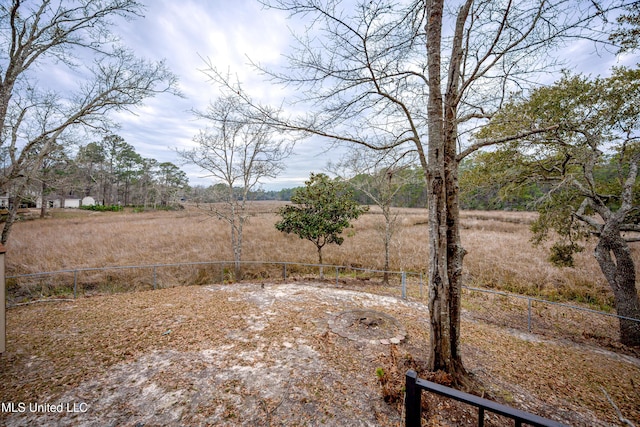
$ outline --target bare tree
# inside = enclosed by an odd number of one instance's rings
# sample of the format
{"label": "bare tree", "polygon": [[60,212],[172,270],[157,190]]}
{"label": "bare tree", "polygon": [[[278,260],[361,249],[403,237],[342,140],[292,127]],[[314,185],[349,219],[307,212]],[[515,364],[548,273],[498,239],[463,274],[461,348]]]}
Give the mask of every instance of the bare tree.
{"label": "bare tree", "polygon": [[390,248],[397,224],[398,213],[393,211],[392,206],[395,197],[402,189],[404,185],[412,182],[415,174],[404,174],[403,171],[409,166],[403,156],[394,156],[393,153],[383,152],[381,157],[379,152],[360,150],[354,147],[342,160],[334,164],[329,162],[327,169],[349,183],[351,186],[365,194],[381,211],[384,220],[379,231],[382,237],[384,250],[383,283],[389,284],[390,254]]}
{"label": "bare tree", "polygon": [[[19,0],[14,0],[0,6],[0,24],[3,29],[0,45],[0,147],[7,152],[8,164],[0,178],[0,187],[4,188],[14,180],[27,175],[40,168],[42,161],[55,147],[57,141],[66,135],[79,129],[103,130],[111,126],[108,115],[112,111],[124,110],[142,103],[144,99],[160,92],[177,92],[175,77],[162,62],[154,63],[136,58],[133,54],[117,44],[111,30],[115,18],[131,19],[141,15],[142,5],[134,0],[88,0],[84,1],[42,0],[25,4]],[[50,67],[56,67],[74,75],[79,81],[78,88],[74,93],[42,88],[32,70],[45,64]],[[8,239],[12,220],[5,223],[1,241],[5,243]]]}
{"label": "bare tree", "polygon": [[236,280],[241,277],[240,265],[243,245],[243,228],[249,217],[247,206],[251,191],[256,190],[263,178],[275,178],[284,168],[284,160],[291,152],[291,146],[286,141],[275,139],[273,129],[263,123],[248,121],[244,105],[239,97],[232,95],[226,95],[211,103],[206,112],[198,112],[197,116],[209,122],[209,127],[201,131],[194,139],[198,145],[196,149],[179,151],[179,155],[187,162],[199,166],[216,182],[217,198],[222,204],[211,204],[207,206],[209,214],[227,222],[231,229],[231,240],[234,258]]}
{"label": "bare tree", "polygon": [[[329,138],[337,143],[349,143],[376,150],[398,149],[414,153],[425,171],[429,213],[429,249],[430,369],[448,371],[461,383],[467,378],[460,354],[460,303],[464,249],[461,244],[458,196],[458,164],[468,155],[481,148],[510,139],[480,141],[471,145],[465,143],[468,132],[481,125],[499,109],[508,93],[531,86],[537,72],[554,69],[549,51],[576,37],[607,41],[607,33],[600,24],[609,11],[621,5],[614,1],[605,9],[595,2],[562,0],[523,2],[484,0],[468,0],[445,7],[444,0],[415,0],[408,5],[388,0],[361,1],[347,11],[338,1],[300,0],[273,0],[267,4],[309,22],[305,33],[296,35],[296,45],[288,56],[289,68],[281,71],[259,68],[277,82],[293,87],[300,96],[296,109],[306,114],[275,115],[268,109],[254,104],[256,113],[268,117],[271,125],[287,130]],[[236,86],[209,63],[209,76],[237,90]],[[527,131],[532,134],[546,130],[534,128]]]}

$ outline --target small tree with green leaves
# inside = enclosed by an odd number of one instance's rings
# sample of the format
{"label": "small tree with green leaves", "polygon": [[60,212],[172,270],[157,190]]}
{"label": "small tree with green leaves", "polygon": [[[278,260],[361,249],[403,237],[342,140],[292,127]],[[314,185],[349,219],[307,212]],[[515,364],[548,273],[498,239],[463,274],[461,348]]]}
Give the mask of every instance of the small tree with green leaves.
{"label": "small tree with green leaves", "polygon": [[[311,173],[309,180],[305,182],[305,187],[297,190],[291,198],[293,204],[282,207],[279,211],[282,219],[274,225],[277,230],[287,233],[293,233],[304,239],[311,241],[316,246],[320,266],[323,262],[322,249],[326,244],[334,243],[340,246],[345,239],[340,235],[344,229],[351,226],[350,221],[356,219],[363,213],[367,211],[367,207],[360,206],[354,199],[352,193],[345,182],[332,179],[324,174],[317,174]],[[323,271],[321,266],[320,275],[323,279]]]}

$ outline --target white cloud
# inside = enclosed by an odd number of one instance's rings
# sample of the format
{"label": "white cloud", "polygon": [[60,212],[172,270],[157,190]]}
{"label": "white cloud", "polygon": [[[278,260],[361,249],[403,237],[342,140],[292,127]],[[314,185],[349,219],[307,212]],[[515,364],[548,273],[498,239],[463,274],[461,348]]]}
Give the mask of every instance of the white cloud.
{"label": "white cloud", "polygon": [[[218,89],[208,81],[208,77],[201,71],[205,66],[204,57],[220,69],[237,74],[247,91],[257,99],[273,98],[282,93],[279,89],[270,87],[248,64],[249,60],[268,64],[277,62],[281,57],[281,52],[287,48],[289,41],[285,15],[276,11],[265,10],[254,0],[218,1],[196,0],[183,1],[156,0],[149,3],[144,19],[119,23],[118,30],[123,43],[133,49],[140,56],[153,60],[165,59],[168,65],[177,76],[184,99],[166,95],[162,95],[146,101],[144,106],[135,111],[136,115],[120,114],[116,118],[123,126],[118,132],[145,157],[153,157],[161,161],[180,162],[174,150],[193,147],[192,138],[204,124],[195,120],[190,109],[204,109],[219,93]],[[191,182],[205,184],[210,182],[201,178],[205,174],[185,166]]]}
{"label": "white cloud", "polygon": [[[155,158],[159,161],[180,162],[174,149],[193,147],[192,138],[205,123],[194,120],[191,109],[203,109],[220,93],[200,70],[205,67],[203,57],[207,58],[220,70],[237,74],[245,89],[255,98],[276,105],[288,93],[285,89],[271,85],[258,73],[248,65],[249,59],[273,67],[278,67],[292,40],[288,27],[301,25],[301,21],[289,21],[285,13],[273,10],[265,10],[257,0],[149,0],[145,18],[126,22],[118,22],[115,31],[121,36],[122,42],[142,57],[151,60],[165,59],[167,64],[179,78],[184,98],[163,94],[146,101],[144,106],[136,109],[135,114],[121,113],[115,117],[123,125],[117,132],[143,156]],[[333,149],[327,154],[328,142],[315,138],[298,144],[285,172],[275,181],[266,183],[265,188],[291,187],[303,184],[311,171],[318,172],[322,171],[330,157],[340,156],[341,150]],[[563,52],[563,56],[580,71],[593,74],[607,74],[612,65],[635,65],[638,61],[638,55],[626,55],[618,58],[608,52],[594,52],[593,43],[576,41],[570,44]],[[73,85],[73,78],[62,69],[45,75],[55,87]],[[183,166],[193,184],[208,184],[207,180],[200,178],[205,174],[192,167]],[[556,76],[548,76],[552,82]]]}

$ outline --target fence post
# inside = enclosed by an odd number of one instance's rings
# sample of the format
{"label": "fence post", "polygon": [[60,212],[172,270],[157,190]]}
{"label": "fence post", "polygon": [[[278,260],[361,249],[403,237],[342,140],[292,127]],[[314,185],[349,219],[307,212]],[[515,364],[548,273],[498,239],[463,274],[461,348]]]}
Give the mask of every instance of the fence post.
{"label": "fence post", "polygon": [[532,320],[531,316],[532,306],[532,302],[531,298],[528,298],[528,332],[531,333],[532,329]]}
{"label": "fence post", "polygon": [[77,270],[74,270],[74,299],[77,299]]}
{"label": "fence post", "polygon": [[339,282],[339,268],[337,265],[335,269],[336,271],[336,287],[338,286]]}
{"label": "fence post", "polygon": [[285,263],[283,263],[283,280],[286,281],[287,279],[287,264]]}
{"label": "fence post", "polygon": [[422,300],[423,294],[423,274],[424,273],[420,272],[419,295]]}
{"label": "fence post", "polygon": [[0,354],[4,354],[6,351],[6,292],[5,269],[5,256],[6,250],[4,246],[0,243],[0,303]]}
{"label": "fence post", "polygon": [[402,299],[407,299],[406,284],[406,272],[402,271],[401,274],[402,293]]}
{"label": "fence post", "polygon": [[421,388],[417,386],[416,382],[417,380],[417,372],[410,370],[406,373],[405,396],[405,427],[421,427]]}
{"label": "fence post", "polygon": [[157,271],[156,273],[157,266],[154,265],[153,270],[153,290],[156,290],[157,288]]}

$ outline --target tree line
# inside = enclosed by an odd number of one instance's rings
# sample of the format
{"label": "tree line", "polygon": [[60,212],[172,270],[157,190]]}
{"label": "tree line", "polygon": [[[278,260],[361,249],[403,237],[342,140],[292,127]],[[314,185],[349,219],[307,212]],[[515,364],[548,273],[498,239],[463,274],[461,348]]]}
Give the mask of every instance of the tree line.
{"label": "tree line", "polygon": [[44,160],[39,170],[30,176],[30,182],[23,185],[28,189],[23,194],[23,200],[35,202],[34,198],[42,198],[44,210],[47,201],[55,198],[72,196],[83,197],[90,196],[103,206],[113,205],[151,207],[155,208],[176,206],[188,190],[188,180],[185,172],[171,162],[159,162],[155,159],[142,157],[133,146],[117,135],[111,134],[99,140],[80,146],[75,154],[70,154],[61,146]]}
{"label": "tree line", "polygon": [[[29,2],[11,0],[0,3],[0,23],[3,35],[0,39],[0,155],[3,162],[0,178],[0,188],[19,200],[29,194],[33,185],[50,169],[48,164],[66,161],[64,153],[60,148],[73,146],[89,135],[106,134],[117,126],[113,119],[113,113],[131,110],[156,94],[167,93],[178,95],[177,79],[163,61],[153,61],[141,58],[121,43],[115,31],[117,19],[133,19],[144,15],[144,5],[134,0],[39,1]],[[14,203],[5,220],[0,241],[3,245],[8,241],[12,225],[17,217],[18,203]],[[37,69],[46,69],[49,76],[55,76],[59,72],[72,77],[73,85],[65,88],[58,79],[38,79]],[[53,168],[49,174],[53,176],[58,168]]]}

